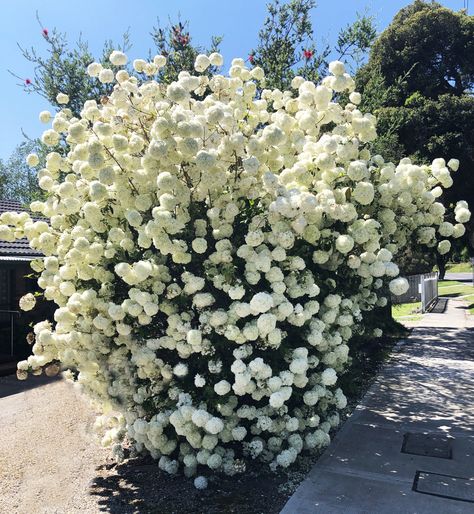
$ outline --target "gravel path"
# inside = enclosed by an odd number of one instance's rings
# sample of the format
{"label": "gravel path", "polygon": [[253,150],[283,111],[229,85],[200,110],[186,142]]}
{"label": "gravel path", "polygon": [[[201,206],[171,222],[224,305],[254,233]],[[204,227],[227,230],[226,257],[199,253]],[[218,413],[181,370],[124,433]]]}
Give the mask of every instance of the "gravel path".
{"label": "gravel path", "polygon": [[[96,469],[106,458],[107,452],[96,445],[91,433],[94,417],[85,400],[72,385],[61,380],[46,381],[33,376],[19,386],[16,377],[2,377],[0,381],[0,513],[11,514],[91,514],[100,512],[96,497],[89,495],[89,486],[96,476]],[[20,388],[28,390],[16,392]]]}

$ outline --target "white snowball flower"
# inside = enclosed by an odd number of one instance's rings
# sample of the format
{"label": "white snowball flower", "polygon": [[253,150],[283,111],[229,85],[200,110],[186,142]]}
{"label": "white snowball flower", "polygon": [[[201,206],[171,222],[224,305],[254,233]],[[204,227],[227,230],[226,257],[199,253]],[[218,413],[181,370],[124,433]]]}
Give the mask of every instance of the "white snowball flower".
{"label": "white snowball flower", "polygon": [[115,50],[110,54],[109,59],[112,64],[116,66],[122,66],[126,65],[128,60],[126,55],[123,52]]}
{"label": "white snowball flower", "polygon": [[195,238],[192,243],[192,247],[195,252],[199,254],[204,254],[207,250],[207,243],[206,239],[202,238]]}
{"label": "white snowball flower", "polygon": [[469,209],[461,207],[462,208],[457,209],[455,213],[455,218],[458,223],[462,223],[462,224],[466,223],[470,220],[471,214],[469,210]]}
{"label": "white snowball flower", "polygon": [[153,58],[153,62],[157,68],[162,68],[166,65],[167,61],[166,57],[162,55],[157,55]]}
{"label": "white snowball flower", "polygon": [[192,329],[193,330],[189,330],[187,334],[186,339],[189,344],[193,346],[200,345],[202,341],[202,334],[200,330]]}
{"label": "white snowball flower", "polygon": [[409,285],[408,281],[403,277],[399,277],[395,279],[391,281],[390,280],[389,286],[390,292],[396,296],[403,295],[407,290],[408,292]]}
{"label": "white snowball flower", "polygon": [[454,172],[458,170],[460,164],[458,159],[450,159],[447,164],[448,167]]}
{"label": "white snowball flower", "polygon": [[67,94],[63,93],[58,93],[56,97],[56,101],[60,104],[65,104],[69,103],[69,97]]}
{"label": "white snowball flower", "polygon": [[202,54],[200,54],[196,57],[194,65],[195,70],[199,72],[200,73],[204,72],[211,64],[210,58],[206,55]]}
{"label": "white snowball flower", "polygon": [[335,384],[337,380],[337,376],[336,371],[332,368],[326,368],[322,374],[321,376],[321,380],[322,384],[326,386],[330,386]]}
{"label": "white snowball flower", "polygon": [[195,386],[199,388],[204,387],[205,383],[206,385],[206,381],[203,376],[197,375],[196,375],[194,380]]}
{"label": "white snowball flower", "polygon": [[178,377],[183,377],[187,375],[188,373],[188,366],[184,363],[178,363],[173,369],[173,373]]}
{"label": "white snowball flower", "polygon": [[199,476],[194,479],[194,485],[196,489],[201,490],[206,489],[208,486],[208,481],[206,477],[202,476]]}
{"label": "white snowball flower", "polygon": [[224,423],[218,418],[214,417],[210,419],[209,419],[206,424],[205,426],[205,430],[211,434],[217,434],[221,432],[224,428]]}
{"label": "white snowball flower", "polygon": [[100,63],[94,62],[90,64],[89,64],[87,68],[87,72],[89,76],[94,77],[98,77],[101,70],[102,70],[102,66]]}
{"label": "white snowball flower", "polygon": [[439,254],[441,255],[445,254],[449,252],[451,248],[451,244],[449,240],[444,240],[440,241],[437,247]]}
{"label": "white snowball flower", "polygon": [[43,123],[48,123],[51,119],[51,114],[49,111],[45,110],[46,111],[41,111],[39,115],[39,120]]}
{"label": "white snowball flower", "polygon": [[38,155],[34,153],[29,153],[26,159],[28,166],[33,167],[37,166],[39,163],[39,159]]}
{"label": "white snowball flower", "polygon": [[214,389],[216,393],[220,396],[226,395],[226,394],[230,392],[231,388],[231,384],[225,380],[222,380],[214,385]]}
{"label": "white snowball flower", "polygon": [[250,308],[255,312],[260,313],[264,313],[271,309],[274,305],[273,299],[271,295],[267,293],[261,292],[254,295],[250,302]]}
{"label": "white snowball flower", "polygon": [[[177,78],[164,85],[157,78],[167,73],[165,56],[133,60],[133,74],[124,68],[128,58],[116,50],[110,56],[111,70],[93,61],[86,69],[91,81],[109,85],[107,97],[87,100],[73,112],[65,107],[52,117],[46,110],[39,115],[42,122],[51,122],[40,138],[51,150],[40,160],[36,153],[26,157],[46,197],[31,203],[31,212],[0,212],[0,239],[11,242],[25,238],[44,258],[31,263],[45,298],[56,306],[53,321],[39,321],[28,337],[33,354],[18,365],[18,378],[65,369],[105,412],[96,422],[103,444],[110,444],[119,457],[124,436],[141,452],[149,453],[167,473],[196,477],[199,466],[234,476],[255,458],[275,468],[290,466],[304,449],[318,449],[330,443],[329,432],[341,421],[337,412],[348,403],[336,380],[348,367],[350,341],[353,336],[381,337],[368,313],[388,303],[387,285],[392,295],[404,293],[409,283],[399,276],[397,256],[406,254],[411,244],[448,253],[452,239],[464,235],[470,216],[468,203],[459,201],[453,210],[440,202],[459,162],[436,159],[429,165],[420,165],[406,158],[394,164],[371,152],[369,144],[376,138],[376,117],[359,109],[361,97],[341,61],[330,63],[330,75],[317,83],[294,77],[291,92],[266,87],[264,69],[234,58],[228,74],[213,72],[224,61],[218,53],[196,57],[196,73],[177,69]],[[350,97],[346,105],[336,102],[340,92]],[[25,297],[20,303],[30,309],[35,301]]]}
{"label": "white snowball flower", "polygon": [[349,96],[349,99],[353,104],[358,105],[360,104],[361,100],[361,94],[357,92],[353,91]]}
{"label": "white snowball flower", "polygon": [[211,65],[220,67],[221,66],[223,65],[223,59],[222,55],[216,52],[214,52],[209,55],[209,60]]}
{"label": "white snowball flower", "polygon": [[374,188],[372,184],[368,182],[359,182],[354,189],[352,195],[354,199],[358,202],[363,205],[367,205],[373,202],[374,196]]}
{"label": "white snowball flower", "polygon": [[343,62],[339,61],[336,60],[329,63],[329,71],[333,74],[337,76],[342,76],[345,72],[345,66]]}
{"label": "white snowball flower", "polygon": [[105,69],[107,68],[100,70],[98,77],[100,82],[103,83],[109,83],[113,82],[114,78],[114,74],[112,70],[110,69]]}
{"label": "white snowball flower", "polygon": [[351,236],[345,235],[341,235],[337,237],[336,242],[336,247],[338,251],[344,254],[345,254],[349,253],[352,249],[354,245],[354,241]]}
{"label": "white snowball flower", "polygon": [[31,293],[26,294],[20,298],[19,303],[21,310],[25,311],[29,311],[33,309],[34,308],[36,304],[36,300],[35,296]]}

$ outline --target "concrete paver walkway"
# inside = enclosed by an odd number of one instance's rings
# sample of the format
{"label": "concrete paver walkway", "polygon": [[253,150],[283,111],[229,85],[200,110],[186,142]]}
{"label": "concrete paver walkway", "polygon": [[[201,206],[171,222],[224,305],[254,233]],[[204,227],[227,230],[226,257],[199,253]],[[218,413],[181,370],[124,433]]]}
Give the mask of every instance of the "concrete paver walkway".
{"label": "concrete paver walkway", "polygon": [[[368,513],[381,514],[455,514],[474,513],[474,478],[474,456],[474,322],[467,316],[465,306],[462,302],[450,300],[444,314],[426,314],[408,339],[398,344],[391,359],[383,369],[363,400],[283,509],[281,514],[339,513],[350,514]],[[447,458],[401,453],[406,433],[432,435],[438,438],[438,444],[450,445],[453,458]],[[473,502],[452,499],[448,497],[464,498]]]}

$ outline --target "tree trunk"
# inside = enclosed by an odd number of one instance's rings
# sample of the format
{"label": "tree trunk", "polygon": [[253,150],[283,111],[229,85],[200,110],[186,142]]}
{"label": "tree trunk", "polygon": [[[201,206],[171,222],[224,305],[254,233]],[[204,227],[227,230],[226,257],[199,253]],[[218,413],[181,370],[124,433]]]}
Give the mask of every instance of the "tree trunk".
{"label": "tree trunk", "polygon": [[443,281],[446,273],[446,267],[447,261],[442,257],[444,256],[439,256],[437,260],[438,267],[439,271],[439,279]]}

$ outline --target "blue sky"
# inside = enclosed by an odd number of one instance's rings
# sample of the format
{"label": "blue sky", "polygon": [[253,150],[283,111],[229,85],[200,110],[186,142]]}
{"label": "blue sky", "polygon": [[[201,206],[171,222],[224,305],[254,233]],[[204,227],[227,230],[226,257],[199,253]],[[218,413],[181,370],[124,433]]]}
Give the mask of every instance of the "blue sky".
{"label": "blue sky", "polygon": [[[149,34],[158,17],[164,25],[169,18],[176,20],[179,13],[183,20],[189,20],[191,34],[195,44],[207,45],[212,34],[225,36],[221,48],[227,66],[233,57],[247,57],[249,51],[256,43],[259,29],[265,17],[267,0],[85,0],[74,1],[44,0],[0,1],[0,16],[2,20],[0,35],[1,58],[0,63],[0,110],[3,120],[0,141],[0,159],[7,158],[17,144],[23,140],[22,129],[31,137],[39,136],[44,127],[38,120],[38,112],[48,108],[47,102],[35,95],[27,95],[17,84],[17,80],[8,73],[9,69],[26,78],[33,75],[32,65],[24,60],[17,46],[33,47],[40,53],[46,49],[36,18],[37,10],[44,26],[50,29],[55,27],[66,33],[72,43],[81,35],[88,41],[93,52],[99,53],[105,39],[118,41],[125,30],[129,28],[133,46],[129,54],[130,58],[145,57],[152,44]],[[411,2],[406,0],[320,0],[312,16],[317,40],[333,43],[340,28],[356,19],[356,13],[366,11],[375,16],[378,30],[384,30],[398,10]],[[463,8],[465,0],[441,0],[442,4],[455,10]]]}

